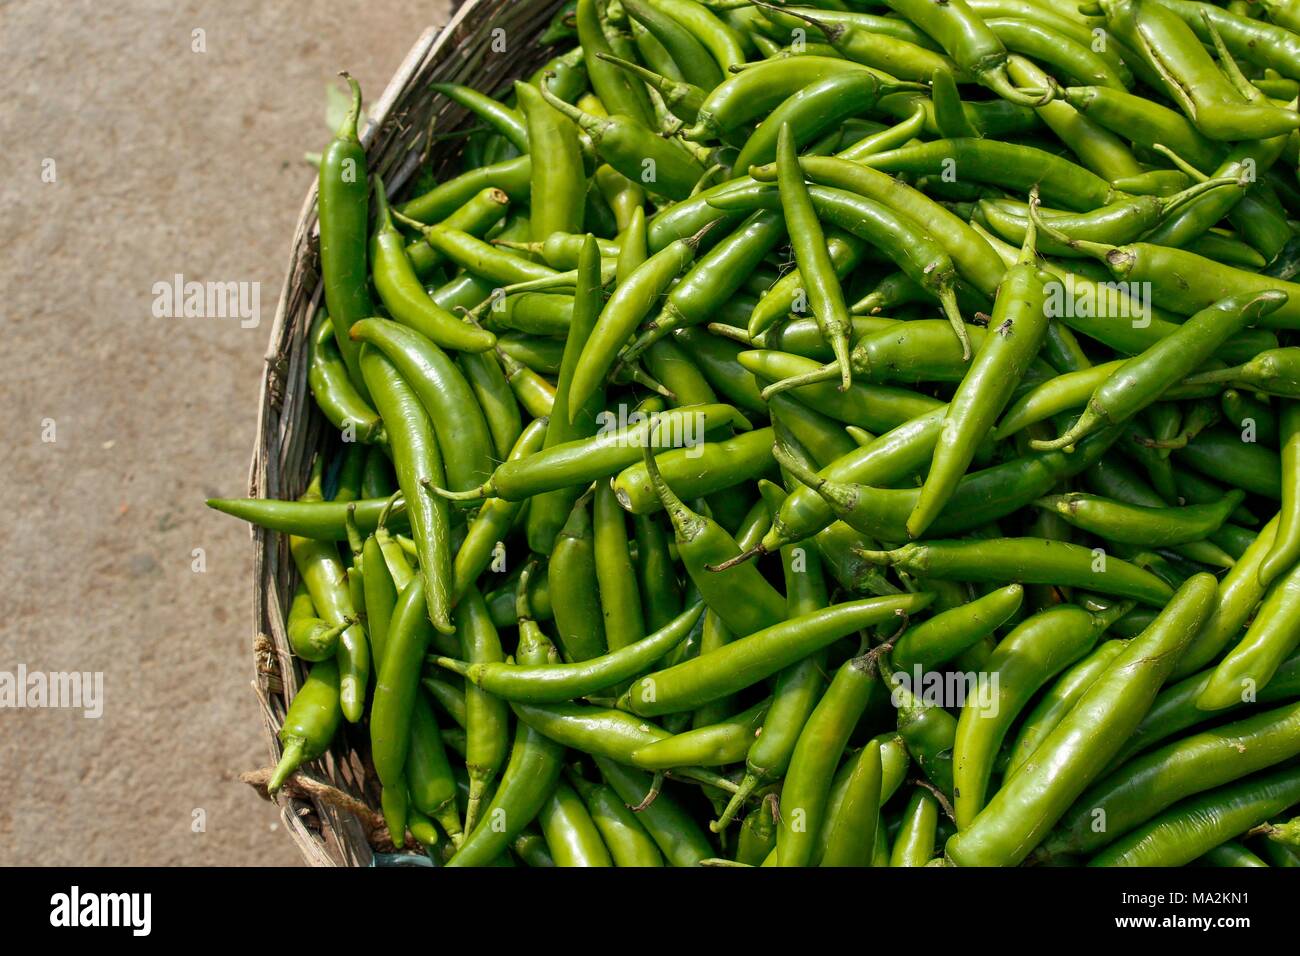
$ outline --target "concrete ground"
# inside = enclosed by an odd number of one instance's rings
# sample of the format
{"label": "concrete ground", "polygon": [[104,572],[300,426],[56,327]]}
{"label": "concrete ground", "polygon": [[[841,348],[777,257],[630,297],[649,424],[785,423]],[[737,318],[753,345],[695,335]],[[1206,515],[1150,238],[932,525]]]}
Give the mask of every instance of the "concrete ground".
{"label": "concrete ground", "polygon": [[[448,0],[125,0],[121,2],[0,0],[0,202],[4,240],[0,263],[0,379],[7,496],[0,528],[0,703],[7,675],[25,670],[103,672],[103,715],[97,720],[67,709],[0,709],[0,864],[144,865],[165,864],[292,865],[302,862],[272,808],[235,777],[267,760],[261,721],[250,685],[251,547],[245,526],[203,508],[206,496],[243,494],[254,437],[262,360],[298,211],[313,174],[300,157],[325,145],[325,86],[345,67],[375,99],[423,27],[446,21]],[[260,283],[261,323],[245,329],[234,319],[156,319],[153,286],[180,273],[188,280]],[[207,570],[194,571],[195,548],[203,551]]]}

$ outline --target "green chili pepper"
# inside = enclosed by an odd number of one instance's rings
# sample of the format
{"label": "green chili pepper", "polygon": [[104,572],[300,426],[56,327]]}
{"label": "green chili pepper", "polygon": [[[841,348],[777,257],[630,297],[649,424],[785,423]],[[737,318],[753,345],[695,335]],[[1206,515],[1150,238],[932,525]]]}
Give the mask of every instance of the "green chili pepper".
{"label": "green chili pepper", "polygon": [[1032,758],[1009,776],[969,827],[950,839],[945,848],[946,857],[958,865],[1016,865],[1025,858],[1124,743],[1126,736],[1138,725],[1192,634],[1211,609],[1215,588],[1214,577],[1202,573],[1188,580],[1143,635],[1133,640],[1037,749]]}
{"label": "green chili pepper", "polygon": [[[666,482],[680,496],[691,499],[705,496],[756,478],[772,470],[773,430],[764,427],[716,442],[707,442],[687,448],[670,450],[654,456],[656,466]],[[647,514],[662,510],[663,506],[644,462],[627,467],[610,482],[622,508],[637,514]]]}
{"label": "green chili pepper", "polygon": [[[873,691],[879,687],[874,660],[866,657],[855,657],[840,667],[826,692],[809,717],[794,749],[781,794],[781,813],[777,842],[777,865],[793,867],[809,865],[819,831],[825,823],[825,812],[833,768],[838,764],[849,736],[868,704]],[[842,855],[861,851],[861,847],[832,845],[827,846],[832,865],[841,865]],[[879,775],[874,782],[879,787]]]}
{"label": "green chili pepper", "polygon": [[333,660],[322,660],[311,667],[304,682],[291,702],[278,736],[282,747],[282,755],[267,786],[270,794],[274,795],[303,762],[316,759],[329,748],[342,717],[339,692],[339,673],[337,665]]}
{"label": "green chili pepper", "polygon": [[[651,803],[637,810],[636,817],[653,839],[671,866],[693,866],[712,855],[714,851],[706,835],[690,816],[669,794],[660,793]],[[650,779],[646,774],[597,755],[595,762],[607,784],[615,790],[622,801],[629,806],[639,806],[651,787]]]}
{"label": "green chili pepper", "polygon": [[[458,600],[473,584],[492,561],[499,547],[523,509],[523,503],[494,497],[485,501],[470,525],[465,538],[456,552],[453,562],[453,600]],[[548,425],[547,418],[533,420],[523,431],[506,461],[519,461],[541,449]]]}
{"label": "green chili pepper", "polygon": [[357,623],[353,618],[346,618],[338,624],[331,624],[316,615],[316,611],[306,585],[300,582],[291,603],[286,620],[286,633],[295,655],[307,661],[320,662],[336,655],[339,638],[343,631]]}
{"label": "green chili pepper", "polygon": [[[365,694],[370,672],[370,652],[366,635],[348,585],[348,577],[335,544],[291,535],[289,542],[290,553],[306,587],[316,610],[331,627],[347,625],[338,635],[335,645],[335,658],[338,664],[337,682],[341,708],[348,722],[357,722],[363,714]],[[309,502],[320,497],[320,475],[317,469],[302,498]]]}
{"label": "green chili pepper", "polygon": [[[488,864],[502,853],[511,840],[537,816],[559,779],[562,767],[564,748],[520,721],[516,728],[513,746],[499,785],[474,828],[447,866],[480,866]],[[519,646],[516,651],[516,659],[521,666],[529,666],[549,663],[557,656],[555,648],[531,619],[527,596],[529,571],[525,569],[520,588]]]}
{"label": "green chili pepper", "polygon": [[1275,107],[1249,104],[1229,82],[1197,39],[1191,28],[1157,2],[1139,3],[1134,0],[1100,0],[1110,28],[1139,52],[1161,79],[1166,91],[1205,135],[1216,140],[1235,140],[1270,136],[1300,128],[1300,116]]}
{"label": "green chili pepper", "polygon": [[1212,355],[1229,336],[1277,309],[1285,297],[1279,293],[1264,293],[1223,299],[1189,319],[1179,330],[1155,344],[1110,375],[1092,394],[1082,416],[1066,433],[1051,441],[1032,441],[1034,448],[1069,448],[1075,441],[1104,424],[1118,424],[1126,421]]}
{"label": "green chili pepper", "polygon": [[934,858],[939,810],[938,801],[924,786],[917,786],[911,791],[889,858],[889,866],[894,867],[925,867]]}
{"label": "green chili pepper", "polygon": [[1025,583],[1083,587],[1097,592],[1132,598],[1155,606],[1165,605],[1173,590],[1153,575],[1137,566],[1075,544],[1031,537],[941,541],[934,540],[906,545],[893,551],[860,552],[866,560],[919,575],[951,580],[1000,582],[1009,578]]}
{"label": "green chili pepper", "polygon": [[394,322],[380,319],[367,319],[355,324],[349,333],[355,340],[371,344],[385,355],[416,393],[433,423],[451,487],[458,491],[477,486],[491,473],[492,441],[485,421],[468,383],[447,355],[434,344],[417,333]]}
{"label": "green chili pepper", "polygon": [[909,594],[847,602],[782,622],[732,642],[708,655],[641,678],[619,699],[621,705],[644,717],[692,709],[721,695],[737,691],[776,672],[853,631],[923,609],[932,598],[930,594]]}
{"label": "green chili pepper", "polygon": [[332,323],[323,309],[318,312],[317,318],[309,335],[309,362],[308,381],[313,397],[321,411],[332,424],[346,435],[354,435],[362,442],[386,443],[387,437],[378,414],[363,397],[354,383],[335,343]]}
{"label": "green chili pepper", "polygon": [[582,348],[568,395],[567,410],[572,419],[597,391],[598,385],[608,371],[618,351],[673,281],[693,260],[705,232],[700,232],[689,238],[674,241],[657,252],[616,287],[608,302],[604,306]]}
{"label": "green chili pepper", "polygon": [[781,203],[795,256],[811,308],[824,338],[830,346],[840,370],[841,388],[846,390],[851,383],[851,366],[849,360],[849,335],[852,325],[837,273],[826,246],[823,234],[798,162],[793,133],[788,124],[780,126],[776,146]]}
{"label": "green chili pepper", "polygon": [[592,783],[574,774],[569,779],[581,797],[615,865],[622,867],[663,867],[664,859],[653,839],[638,819],[638,815],[632,812],[609,785]]}
{"label": "green chili pepper", "polygon": [[1272,583],[1245,635],[1218,665],[1209,683],[1197,699],[1197,706],[1204,710],[1218,710],[1255,696],[1259,688],[1267,686],[1281,664],[1300,642],[1294,623],[1295,603],[1300,592],[1300,570],[1294,568]]}
{"label": "green chili pepper", "polygon": [[598,692],[642,672],[687,638],[703,609],[697,604],[677,616],[667,625],[635,643],[586,661],[567,663],[546,663],[532,666],[512,665],[496,662],[462,662],[439,657],[437,663],[464,676],[468,682],[483,689],[487,694],[507,700],[528,703],[559,703]]}
{"label": "green chili pepper", "polygon": [[741,713],[714,724],[694,728],[637,749],[630,754],[630,763],[642,769],[657,771],[686,766],[723,766],[743,759],[761,726],[771,700],[764,700]]}
{"label": "green chili pepper", "polygon": [[431,423],[416,394],[402,378],[396,367],[380,352],[368,346],[362,349],[362,369],[377,406],[389,430],[395,467],[418,550],[429,618],[436,628],[444,633],[455,633],[449,616],[452,575],[449,508],[446,503],[427,489],[424,485],[441,486],[445,481],[441,458]]}
{"label": "green chili pepper", "polygon": [[[556,394],[561,414],[551,416],[543,451],[520,462],[521,466],[544,457],[546,452],[572,445],[597,431],[598,414],[604,400],[603,392],[597,391],[575,410],[569,399],[584,347],[597,320],[602,301],[598,250],[594,239],[589,236],[582,250],[573,317],[565,344]],[[531,502],[528,515],[527,534],[530,547],[541,554],[550,553],[562,527],[569,518],[580,489],[571,482],[532,492],[541,495]],[[489,483],[496,480],[502,468],[510,467],[508,462],[499,468]]]}
{"label": "green chili pepper", "polygon": [[883,772],[879,741],[872,740],[863,747],[853,762],[844,795],[835,811],[826,821],[830,828],[826,853],[822,855],[819,865],[825,867],[869,866],[875,842],[875,834],[880,814],[882,779]]}
{"label": "green chili pepper", "polygon": [[1200,797],[1176,805],[1165,813],[1120,839],[1089,861],[1089,866],[1176,866],[1189,862],[1235,834],[1241,834],[1286,809],[1300,799],[1300,768],[1290,767],[1209,792]]}
{"label": "green chili pepper", "polygon": [[1016,614],[1023,602],[1024,590],[1021,585],[1013,584],[943,612],[906,630],[894,644],[892,659],[895,667],[907,673],[917,666],[928,670],[948,662],[962,651],[986,637]]}
{"label": "green chili pepper", "polygon": [[334,340],[348,370],[349,376],[363,400],[367,397],[359,366],[359,348],[346,334],[353,322],[375,314],[370,298],[366,265],[366,234],[368,215],[366,155],[358,136],[357,126],[361,109],[361,90],[356,80],[344,73],[351,90],[351,105],[336,135],[322,156],[319,173],[318,193],[321,271],[325,289],[325,302],[329,315],[333,318]]}
{"label": "green chili pepper", "polygon": [[752,565],[742,565],[718,572],[709,569],[740,554],[740,548],[732,537],[713,520],[689,509],[667,484],[660,472],[651,448],[656,431],[656,422],[652,420],[649,440],[644,449],[644,460],[649,480],[673,525],[679,557],[707,604],[739,638],[776,624],[784,617],[785,601]]}
{"label": "green chili pepper", "polygon": [[969,696],[963,704],[955,738],[953,762],[955,820],[960,831],[969,827],[986,803],[986,796],[995,756],[1012,724],[1035,693],[1051,678],[1089,652],[1111,621],[1119,617],[1128,608],[1121,603],[1105,614],[1094,615],[1074,605],[1066,604],[1045,610],[1024,621],[999,643],[985,668],[989,675],[996,675],[996,683],[987,700],[981,695],[972,701]]}
{"label": "green chili pepper", "polygon": [[[997,301],[989,325],[990,331],[953,397],[937,440],[930,470],[907,522],[907,533],[914,538],[923,533],[933,522],[952,495],[973,458],[976,449],[992,427],[1044,340],[1048,319],[1044,286],[1046,279],[1038,269],[1034,250],[1036,233],[1032,228],[1027,234],[1019,263],[1009,271],[998,291]],[[1037,202],[1036,192],[1031,195],[1031,206]]]}
{"label": "green chili pepper", "polygon": [[1089,788],[1062,819],[1054,833],[1042,844],[1041,854],[1092,854],[1182,799],[1280,764],[1300,753],[1300,705],[1291,704],[1185,738],[1130,762]]}
{"label": "green chili pepper", "polygon": [[[921,229],[915,220],[875,201],[843,190],[813,185],[808,191],[818,216],[879,248],[906,273],[939,300],[960,341],[965,342],[965,325],[961,317],[955,294],[956,274],[951,258],[941,246]],[[763,185],[750,190],[713,198],[711,203],[722,209],[770,207],[781,198],[779,193]],[[829,262],[830,274],[834,275],[834,264]]]}
{"label": "green chili pepper", "polygon": [[1107,540],[1158,547],[1165,547],[1204,540],[1216,531],[1245,497],[1244,492],[1233,490],[1215,504],[1185,506],[1180,508],[1153,508],[1125,504],[1100,497],[1076,492],[1039,498],[1034,505],[1058,514],[1071,524]]}
{"label": "green chili pepper", "polygon": [[[465,830],[472,831],[477,820],[479,809],[487,789],[506,760],[508,748],[508,710],[504,701],[467,681],[465,689],[465,727],[467,735],[466,767],[470,778],[469,798],[465,816]],[[505,660],[498,636],[482,597],[474,587],[470,586],[457,606],[455,616],[461,653],[471,666],[492,666]]]}
{"label": "green chili pepper", "polygon": [[911,687],[910,677],[894,670],[887,658],[881,660],[890,686],[890,699],[897,711],[897,730],[911,757],[930,781],[947,799],[951,799],[954,791],[953,756],[958,720],[936,703],[929,703],[924,698],[924,687]]}
{"label": "green chili pepper", "polygon": [[1111,640],[1103,643],[1081,660],[1065,671],[1053,685],[1041,698],[1022,724],[1008,756],[1004,776],[1009,776],[1028,760],[1056,726],[1062,721],[1073,707],[1114,661],[1128,643],[1123,640]]}

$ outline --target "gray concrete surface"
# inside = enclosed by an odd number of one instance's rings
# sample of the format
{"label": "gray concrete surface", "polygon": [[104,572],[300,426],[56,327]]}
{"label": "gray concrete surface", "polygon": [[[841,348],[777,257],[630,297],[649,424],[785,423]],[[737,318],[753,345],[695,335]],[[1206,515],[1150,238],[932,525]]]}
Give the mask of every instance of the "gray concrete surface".
{"label": "gray concrete surface", "polygon": [[[293,865],[301,862],[274,809],[234,778],[266,761],[260,719],[250,685],[250,542],[244,526],[204,509],[204,496],[243,493],[253,441],[262,359],[296,217],[312,174],[300,157],[325,145],[324,88],[338,70],[348,68],[375,98],[424,26],[446,21],[447,0],[225,0],[221,2],[0,0],[0,208],[4,235],[0,264],[0,390],[6,490],[0,529],[0,675],[26,670],[103,672],[104,706],[99,720],[65,709],[0,709],[0,864],[180,864]],[[260,282],[262,322],[246,329],[233,319],[162,319],[152,316],[153,285],[181,273],[187,280]],[[191,570],[196,547],[206,554],[206,572]],[[198,30],[207,51],[194,52]]]}

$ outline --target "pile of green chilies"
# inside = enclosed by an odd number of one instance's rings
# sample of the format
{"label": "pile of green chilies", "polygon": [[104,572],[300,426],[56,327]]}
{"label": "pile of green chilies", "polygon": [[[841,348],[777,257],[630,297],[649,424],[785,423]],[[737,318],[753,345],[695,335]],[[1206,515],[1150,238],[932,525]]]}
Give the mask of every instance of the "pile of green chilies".
{"label": "pile of green chilies", "polygon": [[341,724],[369,762],[391,840],[442,865],[1004,866],[1025,864],[1263,866],[1300,864],[1300,582],[1300,182],[1300,1],[812,0],[801,6],[727,0],[578,0],[560,6],[540,37],[555,56],[528,79],[498,91],[435,83],[427,92],[469,112],[455,176],[420,182],[392,205],[356,136],[362,94],[320,160],[319,211],[324,304],[308,335],[311,393],[342,439],[321,449],[299,500],[212,500],[211,507],[285,534],[301,580],[287,614],[287,639],[309,670],[286,715],[271,793],[335,743]]}

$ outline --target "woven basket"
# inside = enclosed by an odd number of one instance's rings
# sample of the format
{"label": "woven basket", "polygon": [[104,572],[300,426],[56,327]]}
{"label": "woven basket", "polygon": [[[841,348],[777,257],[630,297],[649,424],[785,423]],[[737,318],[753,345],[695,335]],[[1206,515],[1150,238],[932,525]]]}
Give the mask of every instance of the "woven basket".
{"label": "woven basket", "polygon": [[[444,29],[429,28],[421,35],[378,100],[367,100],[369,122],[361,137],[367,149],[369,170],[381,173],[391,194],[401,199],[401,189],[425,161],[439,171],[458,149],[456,139],[431,140],[434,131],[441,133],[471,125],[465,110],[427,92],[429,82],[456,82],[494,93],[542,65],[549,53],[535,41],[563,0],[467,0]],[[251,497],[295,498],[305,486],[312,457],[329,436],[329,426],[317,410],[307,384],[306,334],[323,293],[319,270],[316,185],[313,180],[297,223],[287,274],[271,330],[262,387],[257,439],[248,482]],[[304,768],[300,784],[281,790],[282,817],[291,836],[311,865],[371,865],[387,834],[377,822],[378,783],[368,765],[364,732],[347,725],[328,754]],[[261,704],[272,765],[280,758],[278,736],[289,700],[299,687],[304,673],[290,651],[284,622],[297,577],[285,536],[254,528],[254,687]],[[258,774],[244,778],[256,784]]]}

